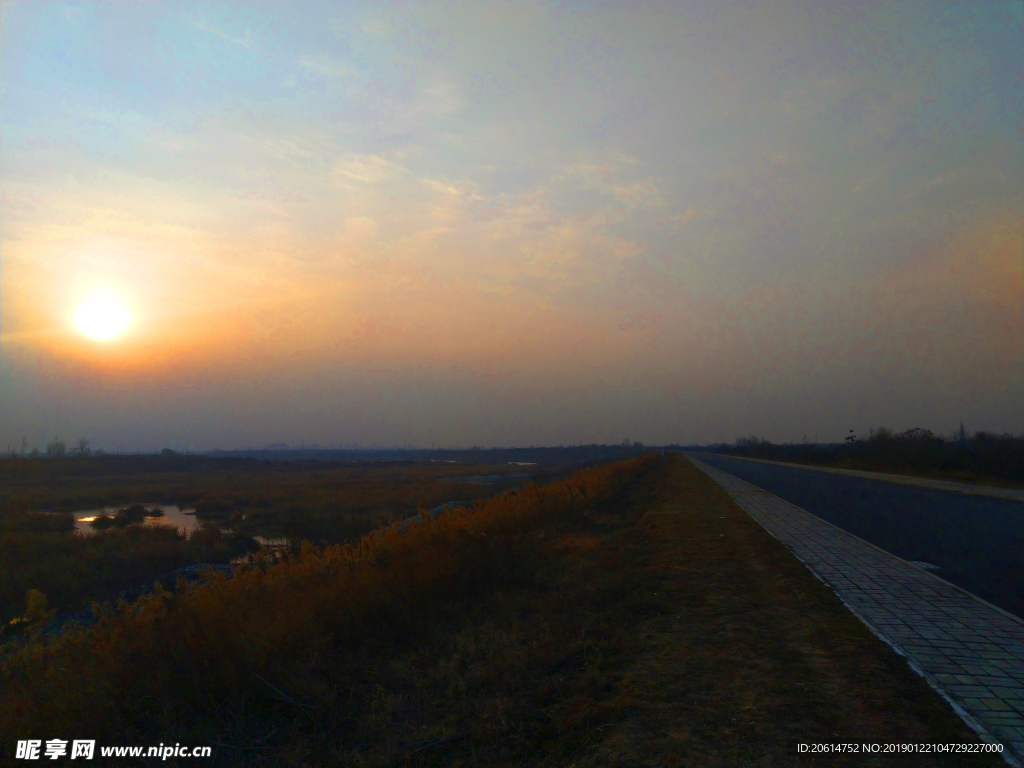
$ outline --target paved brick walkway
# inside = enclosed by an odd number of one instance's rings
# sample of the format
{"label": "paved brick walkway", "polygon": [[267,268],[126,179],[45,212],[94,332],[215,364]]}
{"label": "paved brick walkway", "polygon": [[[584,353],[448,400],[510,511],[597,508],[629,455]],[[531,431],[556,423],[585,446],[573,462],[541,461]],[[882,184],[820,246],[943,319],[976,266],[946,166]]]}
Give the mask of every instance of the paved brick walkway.
{"label": "paved brick walkway", "polygon": [[986,742],[1004,744],[1006,762],[1019,767],[1024,763],[1024,621],[945,581],[741,479],[710,466],[690,454],[689,459],[725,489],[730,496],[773,536],[783,543],[877,635],[901,654]]}

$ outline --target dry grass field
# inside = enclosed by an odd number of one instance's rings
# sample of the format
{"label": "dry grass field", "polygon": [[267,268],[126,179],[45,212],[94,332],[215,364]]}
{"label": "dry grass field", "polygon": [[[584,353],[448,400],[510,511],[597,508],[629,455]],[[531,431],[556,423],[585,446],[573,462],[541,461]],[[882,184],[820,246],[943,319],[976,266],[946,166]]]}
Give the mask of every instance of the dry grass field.
{"label": "dry grass field", "polygon": [[[28,589],[41,590],[51,607],[63,612],[88,609],[91,600],[116,599],[119,592],[143,585],[177,568],[194,563],[226,563],[256,546],[250,536],[290,540],[296,553],[302,540],[328,545],[357,540],[381,525],[416,514],[420,502],[428,508],[450,501],[476,501],[524,482],[529,473],[538,483],[572,470],[556,462],[542,467],[460,461],[437,462],[387,461],[273,461],[176,455],[83,457],[32,460],[0,459],[0,628],[24,610]],[[73,512],[109,505],[126,505],[164,503],[194,508],[205,528],[185,537],[168,528],[136,526],[86,537],[73,535]]]}
{"label": "dry grass field", "polygon": [[[884,765],[887,758],[799,756],[797,742],[974,742],[976,737],[903,661],[851,616],[835,597],[684,458],[651,456],[496,498],[441,524],[434,521],[365,541],[358,548],[306,549],[290,561],[197,588],[147,598],[134,608],[111,613],[94,629],[4,660],[0,713],[12,737],[26,738],[47,724],[113,743],[184,742],[215,745],[217,765],[479,766],[693,766]],[[998,758],[901,757],[900,765],[1000,765]]]}

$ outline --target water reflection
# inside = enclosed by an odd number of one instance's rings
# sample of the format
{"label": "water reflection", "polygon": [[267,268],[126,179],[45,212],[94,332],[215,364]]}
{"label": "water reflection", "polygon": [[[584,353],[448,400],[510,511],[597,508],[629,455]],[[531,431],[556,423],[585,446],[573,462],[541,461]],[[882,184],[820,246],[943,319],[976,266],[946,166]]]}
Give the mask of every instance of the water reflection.
{"label": "water reflection", "polygon": [[[163,516],[145,516],[145,525],[176,527],[181,534],[186,534],[200,527],[200,523],[195,516],[195,508],[181,508],[175,505],[167,505],[146,503],[142,505],[148,510],[155,508],[163,512]],[[126,505],[120,505],[80,511],[75,513],[75,531],[87,535],[91,535],[99,532],[90,524],[102,515],[115,516],[119,510],[124,509]]]}
{"label": "water reflection", "polygon": [[253,536],[252,538],[259,543],[263,547],[272,549],[286,547],[289,543],[289,539],[284,537],[276,538],[267,538],[259,536]]}
{"label": "water reflection", "polygon": [[530,473],[521,473],[495,474],[460,475],[434,478],[439,481],[469,484],[491,484],[531,477]]}

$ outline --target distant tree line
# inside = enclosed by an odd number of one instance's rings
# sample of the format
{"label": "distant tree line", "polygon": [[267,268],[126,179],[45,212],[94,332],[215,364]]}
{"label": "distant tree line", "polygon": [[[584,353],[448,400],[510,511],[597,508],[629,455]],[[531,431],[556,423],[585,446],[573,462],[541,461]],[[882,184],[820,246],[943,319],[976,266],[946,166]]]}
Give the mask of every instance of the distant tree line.
{"label": "distant tree line", "polygon": [[604,462],[622,460],[643,452],[646,448],[641,442],[624,439],[621,443],[614,445],[595,444],[566,446],[494,447],[446,448],[428,449],[424,448],[354,449],[277,449],[215,450],[207,452],[209,456],[281,461],[312,460],[328,462],[336,461],[451,461],[474,463],[523,462],[540,465],[569,464],[584,466]]}
{"label": "distant tree line", "polygon": [[68,456],[80,456],[101,455],[105,453],[101,450],[95,450],[90,447],[90,441],[82,436],[70,449],[65,442],[57,437],[48,442],[43,453],[36,446],[29,449],[27,438],[23,437],[21,441],[20,449],[9,448],[9,454],[11,458],[38,458],[42,456],[53,458],[58,458]]}
{"label": "distant tree line", "polygon": [[942,475],[964,479],[999,480],[1024,483],[1024,435],[998,434],[981,431],[969,435],[961,423],[959,430],[950,437],[940,436],[927,429],[914,428],[898,433],[884,427],[871,430],[867,438],[861,439],[851,430],[842,443],[798,443],[776,444],[756,436],[737,439],[733,445],[723,445],[717,449],[724,453],[774,460],[881,471]]}

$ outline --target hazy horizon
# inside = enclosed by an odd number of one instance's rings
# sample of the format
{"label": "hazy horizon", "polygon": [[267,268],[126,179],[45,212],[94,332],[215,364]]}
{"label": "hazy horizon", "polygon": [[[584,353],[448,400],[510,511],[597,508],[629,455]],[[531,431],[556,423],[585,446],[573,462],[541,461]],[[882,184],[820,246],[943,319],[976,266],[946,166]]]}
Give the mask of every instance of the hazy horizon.
{"label": "hazy horizon", "polygon": [[777,442],[832,441],[877,427],[1024,433],[1024,87],[1021,80],[1024,3],[636,3],[84,3],[17,0],[0,5],[0,448],[85,437],[105,450],[232,448],[276,443],[454,445],[705,444],[755,434]]}

